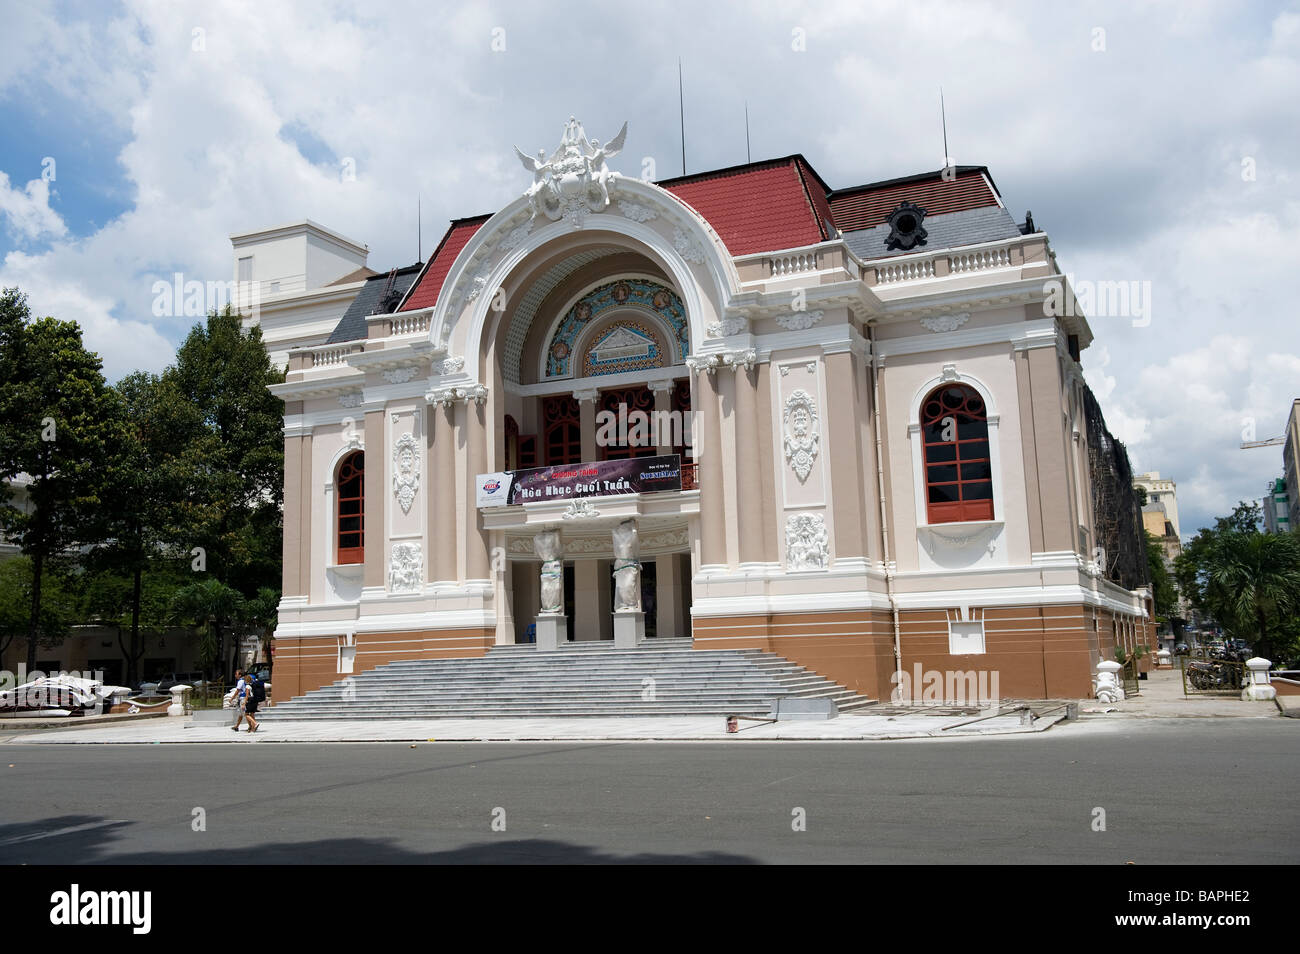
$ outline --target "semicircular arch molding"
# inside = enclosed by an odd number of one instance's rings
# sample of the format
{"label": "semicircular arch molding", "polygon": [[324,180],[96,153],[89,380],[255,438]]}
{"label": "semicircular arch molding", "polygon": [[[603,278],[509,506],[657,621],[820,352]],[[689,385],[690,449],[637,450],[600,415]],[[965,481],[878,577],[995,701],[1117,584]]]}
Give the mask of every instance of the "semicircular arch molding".
{"label": "semicircular arch molding", "polygon": [[[455,345],[467,356],[481,354],[486,330],[494,311],[495,290],[502,287],[520,263],[548,244],[576,233],[619,239],[618,244],[645,255],[664,271],[679,294],[685,309],[691,341],[704,341],[706,325],[716,321],[740,286],[735,264],[719,237],[696,212],[671,193],[649,183],[619,177],[609,208],[587,217],[579,230],[562,221],[535,226],[527,199],[520,197],[489,219],[462,250],[453,263],[430,323],[430,344],[443,352]],[[639,206],[642,211],[634,220],[617,210],[623,202]],[[644,209],[655,213],[645,220]]]}

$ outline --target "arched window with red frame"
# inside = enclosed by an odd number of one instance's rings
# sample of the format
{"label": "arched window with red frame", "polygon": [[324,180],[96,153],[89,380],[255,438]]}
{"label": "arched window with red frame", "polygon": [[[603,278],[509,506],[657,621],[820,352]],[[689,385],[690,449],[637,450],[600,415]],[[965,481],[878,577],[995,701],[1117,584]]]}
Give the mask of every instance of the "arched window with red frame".
{"label": "arched window with red frame", "polygon": [[986,405],[977,391],[967,385],[951,384],[935,389],[922,401],[920,420],[923,445],[928,523],[933,524],[966,521],[992,520],[994,516],[992,473]]}
{"label": "arched window with red frame", "polygon": [[336,539],[338,564],[359,564],[364,562],[364,452],[358,451],[345,457],[338,467],[336,482]]}

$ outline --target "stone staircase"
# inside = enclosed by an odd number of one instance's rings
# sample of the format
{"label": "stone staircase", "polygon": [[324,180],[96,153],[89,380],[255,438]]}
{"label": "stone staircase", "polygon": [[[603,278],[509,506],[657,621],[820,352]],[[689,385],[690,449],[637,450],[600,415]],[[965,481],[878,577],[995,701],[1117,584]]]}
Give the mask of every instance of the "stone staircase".
{"label": "stone staircase", "polygon": [[637,649],[614,649],[611,642],[570,643],[555,652],[539,652],[531,645],[493,647],[484,657],[394,662],[356,675],[263,710],[259,715],[271,720],[326,720],[494,717],[603,717],[617,716],[766,715],[776,698],[831,698],[842,712],[870,705],[874,702],[776,655],[759,650],[694,650],[690,639],[645,640]]}

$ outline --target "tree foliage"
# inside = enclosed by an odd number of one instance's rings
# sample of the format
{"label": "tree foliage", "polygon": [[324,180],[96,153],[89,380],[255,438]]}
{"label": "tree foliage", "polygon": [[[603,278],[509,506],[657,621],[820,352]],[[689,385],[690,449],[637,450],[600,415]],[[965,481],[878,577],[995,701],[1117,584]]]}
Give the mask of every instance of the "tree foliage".
{"label": "tree foliage", "polygon": [[[106,388],[97,355],[84,349],[77,324],[31,316],[25,297],[16,288],[0,292],[0,530],[30,558],[0,572],[0,652],[15,638],[27,638],[29,663],[33,663],[37,646],[56,642],[75,618],[116,628],[130,680],[144,654],[146,637],[180,621],[200,627],[213,664],[228,667],[225,638],[232,629],[255,631],[264,639],[272,629],[280,571],[283,462],[282,403],[266,389],[284,378],[271,364],[256,328],[246,332],[230,308],[194,326],[179,349],[175,363],[158,376],[139,371]],[[71,612],[58,575],[70,563],[83,599]],[[27,500],[15,499],[10,486],[23,483]]]}
{"label": "tree foliage", "polygon": [[282,403],[266,389],[284,378],[270,363],[257,328],[245,333],[239,316],[227,308],[224,313],[210,315],[204,324],[195,325],[179,349],[176,362],[162,374],[160,406],[171,441],[171,533],[176,544],[188,553],[195,547],[203,548],[207,571],[248,597],[279,575],[283,472]]}
{"label": "tree foliage", "polygon": [[106,389],[98,356],[84,348],[78,324],[50,318],[32,319],[25,297],[15,289],[6,289],[0,295],[0,359],[6,376],[0,383],[0,481],[8,482],[25,475],[27,506],[15,506],[8,491],[0,510],[0,530],[32,560],[28,634],[28,666],[33,669],[38,642],[49,642],[52,634],[42,628],[42,591],[47,568],[64,553],[102,538],[106,513],[106,463],[120,443],[122,424],[118,405]]}
{"label": "tree foliage", "polygon": [[1147,556],[1155,613],[1157,617],[1166,620],[1175,614],[1178,594],[1173,578],[1166,563],[1164,546],[1161,538],[1145,530]]}
{"label": "tree foliage", "polygon": [[1217,518],[1215,528],[1202,528],[1175,562],[1177,578],[1183,591],[1196,608],[1215,619],[1232,636],[1250,641],[1256,654],[1279,662],[1294,659],[1298,650],[1296,616],[1300,609],[1300,537],[1293,533],[1269,534],[1259,530],[1260,510],[1258,504],[1241,502],[1229,516]]}

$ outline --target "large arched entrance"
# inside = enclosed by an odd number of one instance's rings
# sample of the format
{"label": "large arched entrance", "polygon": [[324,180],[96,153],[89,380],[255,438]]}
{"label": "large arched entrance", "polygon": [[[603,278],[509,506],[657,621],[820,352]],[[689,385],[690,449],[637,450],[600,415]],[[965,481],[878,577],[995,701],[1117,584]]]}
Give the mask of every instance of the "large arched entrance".
{"label": "large arched entrance", "polygon": [[587,235],[576,241],[569,237],[537,251],[519,265],[505,286],[515,289],[485,328],[482,356],[484,378],[495,381],[498,400],[493,403],[491,470],[517,474],[540,468],[596,471],[623,462],[674,460],[682,489],[632,495],[598,494],[560,508],[542,502],[482,511],[494,545],[507,559],[498,640],[519,643],[534,641],[539,611],[543,609],[542,562],[535,543],[538,532],[554,529],[560,537],[561,641],[615,640],[617,598],[614,574],[620,563],[614,530],[631,519],[636,530],[643,639],[689,637],[693,542],[697,533],[698,494],[691,422],[690,325],[681,291],[662,267],[621,237]]}

